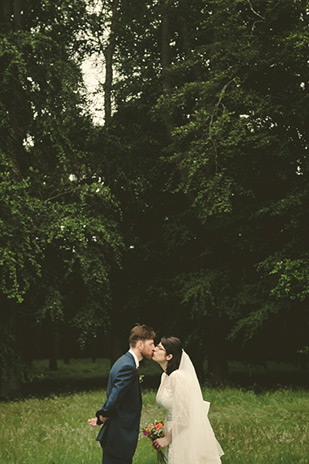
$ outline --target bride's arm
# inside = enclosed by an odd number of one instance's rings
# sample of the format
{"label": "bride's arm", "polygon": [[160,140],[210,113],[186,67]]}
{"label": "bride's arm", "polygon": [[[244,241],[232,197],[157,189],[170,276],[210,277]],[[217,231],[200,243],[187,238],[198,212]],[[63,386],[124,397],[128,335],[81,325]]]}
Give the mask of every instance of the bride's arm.
{"label": "bride's arm", "polygon": [[188,423],[190,419],[190,393],[188,384],[187,379],[183,372],[178,370],[173,373],[173,406],[172,413],[174,428],[174,432],[180,433],[181,432],[188,427]]}
{"label": "bride's arm", "polygon": [[154,448],[158,451],[167,446],[172,442],[172,429],[171,429],[166,436],[159,438],[153,441],[153,444]]}
{"label": "bride's arm", "polygon": [[188,426],[190,411],[188,399],[189,397],[188,385],[185,376],[180,371],[176,371],[171,374],[171,384],[173,391],[173,397],[172,420],[174,425],[169,431],[167,435],[161,438],[155,440],[153,443],[154,449],[159,450],[167,446],[172,442],[173,434],[173,428],[176,435],[182,433]]}

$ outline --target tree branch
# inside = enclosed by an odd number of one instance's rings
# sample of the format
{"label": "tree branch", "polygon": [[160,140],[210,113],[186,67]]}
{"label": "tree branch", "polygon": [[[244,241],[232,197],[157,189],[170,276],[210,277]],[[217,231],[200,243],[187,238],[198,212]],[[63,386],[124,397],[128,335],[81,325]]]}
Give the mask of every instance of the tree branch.
{"label": "tree branch", "polygon": [[247,0],[249,5],[252,12],[260,18],[264,20],[267,19],[259,13],[254,9],[250,0]]}

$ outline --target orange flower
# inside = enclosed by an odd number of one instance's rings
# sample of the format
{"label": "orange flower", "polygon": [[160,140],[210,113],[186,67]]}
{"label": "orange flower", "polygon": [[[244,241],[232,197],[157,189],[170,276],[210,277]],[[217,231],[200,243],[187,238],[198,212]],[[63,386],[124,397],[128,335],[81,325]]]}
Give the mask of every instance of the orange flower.
{"label": "orange flower", "polygon": [[158,430],[162,428],[162,423],[159,423],[155,425],[155,429]]}

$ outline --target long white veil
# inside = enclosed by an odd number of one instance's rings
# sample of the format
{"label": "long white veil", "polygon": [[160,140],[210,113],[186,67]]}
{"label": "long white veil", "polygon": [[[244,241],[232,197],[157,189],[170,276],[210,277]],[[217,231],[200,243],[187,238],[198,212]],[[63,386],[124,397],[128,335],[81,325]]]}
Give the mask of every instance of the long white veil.
{"label": "long white veil", "polygon": [[216,439],[208,418],[209,403],[204,401],[198,379],[193,365],[187,353],[183,350],[180,364],[177,375],[179,380],[175,384],[172,413],[173,421],[172,431],[173,459],[173,464],[217,464],[222,462],[220,458],[224,453],[220,445]]}

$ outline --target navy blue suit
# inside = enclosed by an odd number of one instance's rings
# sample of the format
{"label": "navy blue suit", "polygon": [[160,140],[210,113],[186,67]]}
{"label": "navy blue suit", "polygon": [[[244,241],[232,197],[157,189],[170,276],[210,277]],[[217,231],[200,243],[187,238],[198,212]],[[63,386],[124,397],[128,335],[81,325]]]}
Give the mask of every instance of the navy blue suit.
{"label": "navy blue suit", "polygon": [[111,369],[109,376],[107,388],[107,399],[100,410],[96,414],[98,419],[97,424],[103,423],[99,420],[99,415],[111,418],[105,422],[98,435],[97,440],[100,442],[103,449],[103,460],[104,464],[120,462],[131,463],[136,449],[138,439],[142,404],[139,376],[136,366],[134,358],[131,353],[127,352],[117,360]]}

